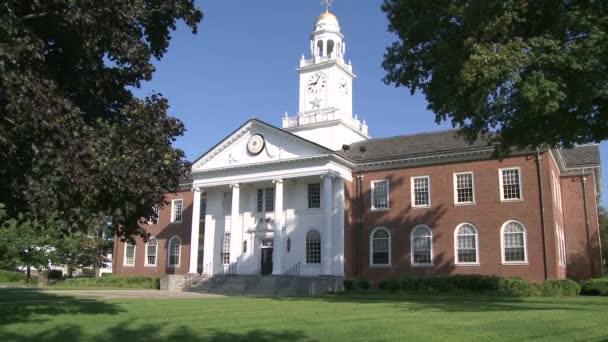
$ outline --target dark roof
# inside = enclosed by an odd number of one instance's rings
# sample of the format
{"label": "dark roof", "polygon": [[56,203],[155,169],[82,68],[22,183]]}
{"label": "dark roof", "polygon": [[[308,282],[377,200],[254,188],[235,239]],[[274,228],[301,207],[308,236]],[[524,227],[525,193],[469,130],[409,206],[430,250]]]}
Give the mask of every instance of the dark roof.
{"label": "dark roof", "polygon": [[[463,150],[477,149],[491,146],[485,140],[479,139],[471,145],[462,138],[458,136],[458,130],[453,129],[449,130],[383,138],[372,139],[351,144],[345,154],[339,150],[339,154],[343,155],[357,162],[384,159],[411,157],[423,155],[431,155],[447,153],[451,153]],[[367,149],[363,156],[360,150],[363,145]]]}
{"label": "dark roof", "polygon": [[571,149],[561,149],[561,153],[563,157],[566,167],[589,166],[600,166],[600,154],[599,145],[585,145],[583,146],[578,146]]}

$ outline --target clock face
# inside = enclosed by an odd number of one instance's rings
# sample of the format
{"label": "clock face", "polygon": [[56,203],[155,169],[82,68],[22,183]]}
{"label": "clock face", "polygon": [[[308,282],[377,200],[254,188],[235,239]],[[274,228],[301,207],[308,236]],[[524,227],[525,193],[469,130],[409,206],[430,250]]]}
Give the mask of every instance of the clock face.
{"label": "clock face", "polygon": [[265,146],[265,141],[262,135],[258,134],[255,134],[249,138],[247,145],[247,149],[250,154],[255,155],[261,153]]}
{"label": "clock face", "polygon": [[306,86],[310,94],[316,94],[325,89],[327,80],[325,75],[321,72],[317,72],[312,75],[311,76],[307,82]]}
{"label": "clock face", "polygon": [[338,84],[338,88],[341,94],[346,95],[347,95],[349,91],[348,82],[345,78],[341,78]]}

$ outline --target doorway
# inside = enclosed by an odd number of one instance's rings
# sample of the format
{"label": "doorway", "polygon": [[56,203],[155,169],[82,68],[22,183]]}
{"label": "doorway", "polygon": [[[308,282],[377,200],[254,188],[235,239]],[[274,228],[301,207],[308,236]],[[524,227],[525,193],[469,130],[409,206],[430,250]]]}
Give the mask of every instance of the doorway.
{"label": "doorway", "polygon": [[273,248],[262,248],[261,251],[261,274],[264,275],[268,275],[272,274],[273,267],[273,263],[272,259],[273,255]]}

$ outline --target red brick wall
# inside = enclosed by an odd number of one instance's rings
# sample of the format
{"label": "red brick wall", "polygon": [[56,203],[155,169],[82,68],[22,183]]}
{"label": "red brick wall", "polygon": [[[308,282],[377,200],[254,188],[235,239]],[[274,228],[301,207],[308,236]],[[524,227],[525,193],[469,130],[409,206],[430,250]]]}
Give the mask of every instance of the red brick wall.
{"label": "red brick wall", "polygon": [[[177,194],[169,194],[165,197],[169,203],[159,211],[159,219],[157,225],[145,225],[144,227],[152,236],[156,238],[158,243],[157,250],[157,266],[145,266],[145,244],[140,236],[136,238],[135,259],[135,266],[124,266],[125,242],[118,241],[115,246],[115,273],[119,275],[140,275],[157,276],[165,274],[187,274],[189,269],[190,249],[190,235],[192,215],[192,206],[193,194],[189,191],[184,191]],[[178,236],[181,240],[181,246],[180,265],[177,267],[168,267],[168,246],[169,240],[174,236]],[[183,199],[182,223],[170,223],[171,213],[171,199]]]}
{"label": "red brick wall", "polygon": [[584,279],[601,276],[602,272],[598,217],[597,216],[597,205],[595,193],[596,186],[593,174],[587,176],[586,186],[589,229],[588,233],[585,217],[585,212],[583,196],[583,185],[582,176],[563,177],[561,181],[564,201],[565,231],[567,254],[567,277],[577,279]]}
{"label": "red brick wall", "polygon": [[[544,277],[544,265],[536,162],[534,156],[509,158],[502,161],[491,160],[454,164],[448,164],[414,168],[364,172],[363,189],[363,218],[362,231],[357,233],[353,211],[346,212],[348,223],[345,246],[353,246],[358,235],[359,242],[356,247],[357,258],[347,252],[347,277],[359,276],[377,280],[400,274],[488,274],[523,277],[535,281],[542,281]],[[501,256],[500,231],[502,224],[511,219],[524,223],[527,230],[528,265],[503,265]],[[480,266],[456,266],[454,262],[454,231],[457,225],[464,222],[471,223],[478,229]],[[433,233],[434,267],[411,267],[410,262],[410,233],[418,223],[430,226]],[[369,266],[370,232],[379,225],[388,228],[391,233],[391,267],[379,268]],[[521,166],[523,194],[523,202],[500,203],[498,168]],[[474,171],[476,205],[466,206],[453,205],[453,172]],[[410,196],[410,176],[431,176],[431,208],[425,209],[412,208]],[[371,211],[371,181],[389,179],[390,211]],[[549,264],[556,264],[554,246],[548,246]],[[545,202],[550,194],[550,181],[545,178]],[[543,163],[546,176],[549,163],[545,155]],[[547,222],[551,222],[553,215],[547,214]],[[550,272],[549,277],[556,278],[556,272]],[[353,189],[349,194],[354,196],[354,180]]]}

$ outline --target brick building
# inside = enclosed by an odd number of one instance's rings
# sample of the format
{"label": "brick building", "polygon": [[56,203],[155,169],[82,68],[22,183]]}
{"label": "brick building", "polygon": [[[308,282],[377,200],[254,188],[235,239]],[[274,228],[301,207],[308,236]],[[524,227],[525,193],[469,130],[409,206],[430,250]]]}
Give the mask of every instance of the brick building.
{"label": "brick building", "polygon": [[198,273],[213,275],[225,273],[279,275],[297,268],[299,275],[313,277],[363,277],[376,280],[402,274],[488,274],[523,277],[535,281],[566,278],[582,279],[601,275],[602,269],[597,204],[601,183],[599,145],[581,146],[570,150],[546,149],[515,152],[503,161],[492,158],[494,147],[480,141],[469,146],[453,130],[375,139],[369,137],[367,124],[352,113],[353,65],[345,62],[346,45],[337,18],[328,11],[318,17],[311,35],[309,58],[300,60],[300,112],[294,117],[284,116],[281,129],[254,118],[246,122],[193,163],[189,178],[178,194],[167,194],[167,203],[145,227],[153,238],[148,242],[138,239],[135,246],[116,241],[114,273],[154,275]]}

